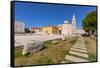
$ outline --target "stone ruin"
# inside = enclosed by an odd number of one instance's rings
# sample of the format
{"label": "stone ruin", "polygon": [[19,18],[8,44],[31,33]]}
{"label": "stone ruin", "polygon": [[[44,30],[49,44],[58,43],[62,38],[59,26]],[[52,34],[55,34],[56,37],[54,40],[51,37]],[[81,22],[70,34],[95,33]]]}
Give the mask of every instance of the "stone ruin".
{"label": "stone ruin", "polygon": [[29,42],[23,46],[22,55],[25,55],[29,53],[31,54],[36,52],[43,48],[43,43],[42,42],[34,41],[33,42]]}

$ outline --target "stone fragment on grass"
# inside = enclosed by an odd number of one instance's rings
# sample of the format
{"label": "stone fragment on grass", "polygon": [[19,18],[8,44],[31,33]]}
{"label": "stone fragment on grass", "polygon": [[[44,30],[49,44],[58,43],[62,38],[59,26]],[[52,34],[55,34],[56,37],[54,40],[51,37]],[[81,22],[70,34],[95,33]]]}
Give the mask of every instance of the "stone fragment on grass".
{"label": "stone fragment on grass", "polygon": [[52,43],[53,44],[57,44],[59,42],[57,40],[53,40]]}
{"label": "stone fragment on grass", "polygon": [[43,48],[43,43],[42,42],[32,41],[34,42],[29,42],[23,46],[22,55],[26,55],[28,53],[32,54],[33,53],[38,51]]}
{"label": "stone fragment on grass", "polygon": [[65,41],[67,39],[64,37],[60,39],[64,40],[62,41]]}

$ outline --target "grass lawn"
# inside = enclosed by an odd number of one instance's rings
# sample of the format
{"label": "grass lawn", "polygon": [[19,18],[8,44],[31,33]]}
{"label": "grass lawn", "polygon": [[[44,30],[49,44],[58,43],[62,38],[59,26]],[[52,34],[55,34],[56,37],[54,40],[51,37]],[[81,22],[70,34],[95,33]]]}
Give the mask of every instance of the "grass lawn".
{"label": "grass lawn", "polygon": [[88,38],[88,37],[83,38],[85,39],[85,42],[88,50],[89,56],[89,60],[92,61],[96,61],[96,57],[97,57],[96,53],[96,49],[97,45],[96,44],[96,40]]}
{"label": "grass lawn", "polygon": [[22,53],[22,47],[16,47],[15,52],[15,58],[21,57],[22,56],[21,51]]}
{"label": "grass lawn", "polygon": [[15,65],[18,66],[22,65],[20,66],[25,65],[32,65],[47,64],[54,64],[61,63],[61,62],[64,58],[65,56],[68,52],[74,43],[76,42],[77,38],[78,37],[73,37],[68,40],[64,41],[60,39],[55,39],[59,42],[56,44],[52,44],[52,41],[51,43],[52,39],[51,41],[46,41],[42,44],[44,44],[44,48],[40,51],[31,55],[32,56],[22,56],[21,53],[22,48],[21,47],[19,48],[15,48]]}

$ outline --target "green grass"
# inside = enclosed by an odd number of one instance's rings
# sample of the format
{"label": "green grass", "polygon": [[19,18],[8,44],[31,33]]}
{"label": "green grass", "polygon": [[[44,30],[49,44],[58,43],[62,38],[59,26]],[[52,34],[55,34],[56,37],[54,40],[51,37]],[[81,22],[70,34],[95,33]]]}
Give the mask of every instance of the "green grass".
{"label": "green grass", "polygon": [[15,53],[15,58],[22,57],[21,50],[17,50],[16,48]]}
{"label": "green grass", "polygon": [[77,41],[74,39],[68,42],[71,44],[73,44]]}
{"label": "green grass", "polygon": [[85,38],[85,42],[88,52],[89,56],[89,60],[92,61],[96,61],[97,57],[96,56],[96,40],[91,39],[87,37],[83,37]]}
{"label": "green grass", "polygon": [[52,60],[47,57],[41,57],[43,58],[38,58],[40,59],[36,61],[36,63],[41,64],[49,64],[53,63]]}
{"label": "green grass", "polygon": [[93,54],[89,54],[89,60],[92,61],[96,61],[96,55]]}
{"label": "green grass", "polygon": [[[49,41],[44,41],[43,44],[45,47],[49,47],[47,46],[52,45],[52,41],[54,40],[47,40]],[[60,42],[61,42],[61,39],[53,39]]]}
{"label": "green grass", "polygon": [[48,41],[44,41],[43,43],[44,47],[47,47],[52,44],[51,41],[52,40]]}

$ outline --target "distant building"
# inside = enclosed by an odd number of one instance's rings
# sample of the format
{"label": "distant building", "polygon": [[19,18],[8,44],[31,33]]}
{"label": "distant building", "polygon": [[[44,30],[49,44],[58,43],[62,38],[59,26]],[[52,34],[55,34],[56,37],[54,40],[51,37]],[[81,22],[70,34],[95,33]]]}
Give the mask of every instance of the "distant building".
{"label": "distant building", "polygon": [[76,35],[81,35],[86,33],[85,30],[84,31],[81,27],[80,29],[76,29]]}
{"label": "distant building", "polygon": [[24,22],[20,21],[15,21],[15,33],[24,33],[25,31],[25,26]]}
{"label": "distant building", "polygon": [[38,32],[42,29],[37,27],[32,27],[31,29],[30,27],[30,31],[34,33]]}
{"label": "distant building", "polygon": [[59,34],[61,34],[62,29],[62,25],[60,24],[57,26],[59,30]]}
{"label": "distant building", "polygon": [[46,26],[42,27],[42,32],[45,34],[51,35],[55,35],[59,34],[59,30],[58,27],[54,26]]}

